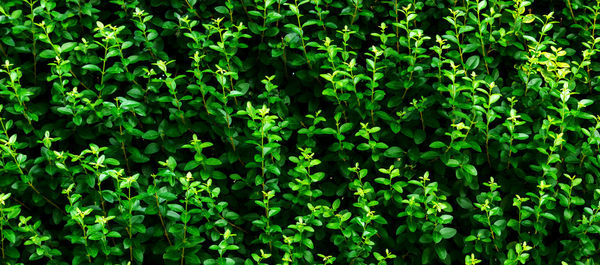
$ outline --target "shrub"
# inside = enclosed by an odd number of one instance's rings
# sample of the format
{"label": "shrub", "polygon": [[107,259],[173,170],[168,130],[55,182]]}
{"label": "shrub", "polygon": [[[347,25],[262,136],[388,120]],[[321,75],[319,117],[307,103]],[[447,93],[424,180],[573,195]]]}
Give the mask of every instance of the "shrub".
{"label": "shrub", "polygon": [[7,264],[30,264],[35,261],[50,264],[379,264],[594,264],[599,262],[600,198],[600,121],[598,99],[600,65],[597,60],[599,1],[403,0],[187,0],[183,1],[139,0],[4,0],[0,2],[0,166],[0,239],[2,260]]}

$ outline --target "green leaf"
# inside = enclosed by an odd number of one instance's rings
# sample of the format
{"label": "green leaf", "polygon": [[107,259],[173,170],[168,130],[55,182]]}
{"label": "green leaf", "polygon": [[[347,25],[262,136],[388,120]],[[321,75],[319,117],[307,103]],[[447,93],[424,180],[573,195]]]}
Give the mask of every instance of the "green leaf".
{"label": "green leaf", "polygon": [[77,43],[75,42],[67,42],[63,44],[62,44],[60,48],[61,52],[64,53],[72,51],[77,45]]}
{"label": "green leaf", "polygon": [[434,151],[429,151],[422,153],[420,156],[421,159],[426,160],[430,160],[438,157],[441,155],[438,152]]}
{"label": "green leaf", "polygon": [[463,53],[469,53],[473,52],[481,48],[480,44],[466,44],[463,49]]}
{"label": "green leaf", "polygon": [[362,143],[358,145],[357,148],[360,152],[361,151],[369,150],[370,148],[369,144],[365,143]]}
{"label": "green leaf", "polygon": [[458,167],[460,164],[458,160],[454,159],[449,159],[445,164],[450,167]]}
{"label": "green leaf", "polygon": [[469,174],[473,176],[476,176],[477,174],[477,170],[474,165],[466,164],[468,165],[463,165],[463,169]]}
{"label": "green leaf", "polygon": [[202,162],[200,161],[193,160],[188,162],[187,162],[184,168],[184,171],[189,171],[194,169],[202,164]]}
{"label": "green leaf", "polygon": [[8,229],[4,229],[2,232],[3,236],[9,241],[14,244],[16,241],[16,236],[13,230]]}
{"label": "green leaf", "polygon": [[92,64],[87,64],[83,66],[82,65],[82,69],[86,69],[87,70],[101,72],[101,68],[96,65]]}
{"label": "green leaf", "polygon": [[546,33],[547,32],[553,28],[553,24],[551,23],[547,23],[549,24],[546,24],[542,27],[541,31],[542,33]]}
{"label": "green leaf", "polygon": [[525,23],[528,24],[533,22],[535,20],[536,16],[533,14],[528,14],[524,16],[522,20],[524,24]]}
{"label": "green leaf", "polygon": [[389,148],[384,152],[384,156],[391,158],[397,158],[401,157],[401,155],[405,152],[399,147],[393,146]]}
{"label": "green leaf", "polygon": [[434,247],[437,254],[441,261],[446,259],[448,254],[446,248],[444,246],[440,245],[435,245],[435,247]]}
{"label": "green leaf", "polygon": [[223,14],[227,14],[227,15],[229,14],[229,10],[224,6],[218,6],[214,8],[217,13]]}
{"label": "green leaf", "polygon": [[415,144],[420,144],[424,142],[426,137],[426,135],[425,131],[421,130],[417,130],[414,134],[414,140]]}
{"label": "green leaf", "polygon": [[438,232],[434,231],[432,236],[433,240],[434,243],[437,244],[440,242],[441,242],[442,238],[441,234]]}
{"label": "green leaf", "polygon": [[153,130],[147,130],[142,136],[143,139],[148,140],[154,140],[158,138],[159,137],[159,133],[157,131]]}
{"label": "green leaf", "polygon": [[143,262],[144,258],[144,249],[139,247],[134,247],[133,250],[133,255],[136,260],[140,262]]}
{"label": "green leaf", "polygon": [[7,247],[6,252],[6,256],[16,259],[20,257],[20,251],[13,247]]}
{"label": "green leaf", "polygon": [[558,218],[554,215],[548,212],[543,212],[545,213],[541,213],[540,215],[545,218],[553,221],[559,222],[559,218]]}
{"label": "green leaf", "polygon": [[222,164],[222,163],[219,159],[213,158],[209,158],[204,162],[208,165],[211,166],[217,166]]}
{"label": "green leaf", "polygon": [[477,55],[473,55],[468,58],[466,62],[467,70],[472,70],[476,69],[480,62],[480,57]]}
{"label": "green leaf", "polygon": [[112,158],[106,158],[104,162],[106,163],[104,164],[115,166],[119,166],[120,164],[119,160]]}
{"label": "green leaf", "polygon": [[14,45],[15,47],[15,43],[12,37],[8,36],[5,36],[1,38],[2,42],[9,46],[13,47]]}
{"label": "green leaf", "polygon": [[444,239],[448,239],[454,237],[454,234],[455,236],[457,232],[456,229],[447,227],[445,227],[439,230],[440,233]]}
{"label": "green leaf", "polygon": [[107,237],[115,238],[119,238],[122,236],[116,231],[110,231],[107,235]]}
{"label": "green leaf", "polygon": [[154,154],[160,151],[160,145],[156,143],[151,143],[147,145],[143,152],[148,155]]}
{"label": "green leaf", "polygon": [[208,259],[204,261],[203,265],[214,265],[218,264],[216,260],[212,259]]}
{"label": "green leaf", "polygon": [[167,78],[165,81],[166,86],[171,90],[174,91],[176,90],[176,84],[175,79],[171,78]]}
{"label": "green leaf", "polygon": [[146,156],[141,153],[138,148],[132,147],[131,147],[127,149],[129,150],[131,154],[129,157],[131,160],[137,163],[145,163],[149,161],[150,159]]}
{"label": "green leaf", "polygon": [[309,248],[309,249],[313,249],[314,247],[312,240],[308,238],[304,238],[306,239],[303,239],[303,244]]}
{"label": "green leaf", "polygon": [[492,94],[490,97],[489,102],[490,100],[490,105],[496,102],[501,98],[501,94]]}
{"label": "green leaf", "polygon": [[42,58],[55,58],[56,56],[56,54],[54,50],[45,50],[43,51],[38,55]]}
{"label": "green leaf", "polygon": [[464,209],[472,209],[473,207],[473,205],[470,199],[466,197],[458,197],[456,200],[460,207]]}
{"label": "green leaf", "polygon": [[399,90],[404,89],[404,87],[403,82],[395,80],[396,81],[391,81],[387,83],[386,82],[386,87],[387,87],[393,90]]}
{"label": "green leaf", "polygon": [[440,141],[434,141],[436,142],[432,142],[429,146],[431,148],[443,148],[447,147],[446,144]]}
{"label": "green leaf", "polygon": [[344,124],[340,126],[340,131],[341,133],[345,133],[352,129],[353,125],[352,123],[344,123]]}
{"label": "green leaf", "polygon": [[170,156],[167,160],[167,164],[166,164],[168,168],[172,171],[174,171],[176,166],[177,166],[177,164],[176,160],[172,157]]}

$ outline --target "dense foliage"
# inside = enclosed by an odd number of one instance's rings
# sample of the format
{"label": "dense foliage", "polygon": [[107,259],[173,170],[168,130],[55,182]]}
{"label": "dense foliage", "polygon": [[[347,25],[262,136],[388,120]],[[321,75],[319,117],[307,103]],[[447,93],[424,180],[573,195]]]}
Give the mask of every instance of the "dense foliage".
{"label": "dense foliage", "polygon": [[1,0],[0,5],[0,225],[1,259],[7,264],[221,264],[560,264],[594,264],[600,262],[600,125],[598,45],[600,2],[588,0],[252,0]]}

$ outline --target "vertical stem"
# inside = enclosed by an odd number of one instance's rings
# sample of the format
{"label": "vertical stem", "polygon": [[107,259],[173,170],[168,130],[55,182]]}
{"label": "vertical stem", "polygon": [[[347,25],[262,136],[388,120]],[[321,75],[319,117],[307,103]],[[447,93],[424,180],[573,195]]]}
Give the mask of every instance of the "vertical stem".
{"label": "vertical stem", "polygon": [[487,74],[489,75],[490,73],[488,65],[486,60],[485,59],[487,55],[485,49],[485,47],[482,36],[482,30],[480,18],[480,11],[478,6],[477,8],[477,15],[479,31],[479,39],[481,44],[482,54],[484,62],[486,69]]}
{"label": "vertical stem", "polygon": [[[128,157],[126,151],[125,144],[123,139],[121,139],[121,148],[126,164],[127,171],[128,175],[130,172],[130,168],[128,160]],[[119,127],[121,137],[123,137],[123,132],[121,124]]]}
{"label": "vertical stem", "polygon": [[[596,20],[598,15],[598,13],[597,9],[594,12],[594,16],[592,28],[591,38],[594,44],[595,44],[594,38],[595,39]],[[588,64],[586,67],[587,76],[588,76],[587,80],[588,86],[588,93],[591,93],[592,89],[591,84],[590,72],[590,68]],[[597,5],[597,7],[600,5],[600,3],[599,2]]]}
{"label": "vertical stem", "polygon": [[358,3],[354,3],[355,8],[352,18],[350,25],[354,25],[353,24],[356,18],[358,9]]}
{"label": "vertical stem", "polygon": [[496,244],[495,239],[495,234],[492,228],[492,226],[490,218],[489,212],[490,211],[486,210],[487,219],[488,221],[488,225],[490,228],[490,230],[492,238],[492,242],[497,252],[499,251],[499,250]]}
{"label": "vertical stem", "polygon": [[190,11],[191,10],[198,18],[202,18],[201,17],[197,12],[191,5],[188,0],[185,0],[186,3]]}
{"label": "vertical stem", "polygon": [[287,66],[287,58],[285,49],[286,45],[285,47],[284,37],[281,37],[282,47],[282,57],[284,72],[284,77],[285,75],[286,79],[289,79],[289,76]]}
{"label": "vertical stem", "polygon": [[[309,69],[312,69],[312,65],[310,59],[308,58],[305,41],[304,40],[303,28],[300,19],[300,15],[298,14],[296,15],[297,19],[298,26],[301,32],[300,38],[301,40],[303,51],[305,58],[309,67]],[[297,0],[295,0],[295,5],[299,12],[299,7],[297,3]]]}
{"label": "vertical stem", "polygon": [[[172,243],[170,239],[161,213],[159,201],[158,197],[157,192],[155,192],[155,199],[158,211],[159,218],[163,229],[164,234],[170,246],[172,246]],[[156,191],[156,183],[156,182],[154,182],[154,185]]]}
{"label": "vertical stem", "polygon": [[570,0],[567,0],[567,4],[570,12],[571,17],[573,20],[573,22],[576,22],[572,7],[571,2]]}
{"label": "vertical stem", "polygon": [[1,44],[0,42],[0,53],[1,51],[4,57],[8,57],[8,56],[5,50]]}
{"label": "vertical stem", "polygon": [[249,16],[248,10],[246,5],[244,1],[245,0],[240,0],[241,4],[246,15],[249,21],[250,20],[251,22],[251,18]]}
{"label": "vertical stem", "polygon": [[509,146],[509,152],[507,162],[507,170],[510,166],[510,162],[512,153],[512,145],[513,139],[511,134],[511,136]]}
{"label": "vertical stem", "polygon": [[[106,61],[108,60],[107,55],[109,48],[108,38],[107,40],[106,38],[104,49],[105,47],[105,52],[104,54],[102,70],[101,75],[101,79],[100,83],[101,87],[103,85],[105,72],[106,66]],[[100,93],[101,95],[101,92]]]}
{"label": "vertical stem", "polygon": [[128,227],[127,231],[129,236],[130,241],[130,245],[129,250],[130,261],[133,262],[133,244],[134,246],[132,239],[132,221],[131,223],[132,215],[132,210],[133,206],[131,200],[131,188],[129,185],[128,190],[128,195],[129,213]]}
{"label": "vertical stem", "polygon": [[88,259],[88,262],[91,263],[91,255],[89,254],[88,245],[88,239],[87,232],[85,228],[85,223],[84,225],[83,220],[82,218],[82,223],[80,224],[82,229],[84,239],[84,243],[86,250],[86,255]]}
{"label": "vertical stem", "polygon": [[486,129],[486,139],[485,143],[486,151],[486,155],[488,163],[489,166],[492,167],[489,152],[489,124],[487,124],[488,127]]}
{"label": "vertical stem", "polygon": [[371,83],[371,108],[370,112],[372,123],[375,124],[374,121],[374,93],[375,89],[374,84],[375,86],[375,76],[377,68],[376,63],[377,65],[377,50],[374,50],[373,53],[374,53],[373,60],[372,78]]}
{"label": "vertical stem", "polygon": [[3,230],[4,216],[3,209],[4,208],[0,207],[0,237],[1,247],[2,259],[5,259],[4,240]]}
{"label": "vertical stem", "polygon": [[[398,24],[399,24],[398,15],[398,0],[394,0],[394,5],[395,19],[395,23]],[[399,52],[399,27],[397,26],[395,26],[396,44],[396,51]]]}
{"label": "vertical stem", "polygon": [[31,0],[33,1],[27,3],[30,5],[31,18],[30,19],[31,26],[32,40],[33,41],[32,48],[33,61],[34,77],[34,85],[38,84],[37,83],[37,63],[36,65],[37,59],[36,42],[37,40],[35,36],[35,27],[34,18],[35,16],[33,6],[35,2],[35,1]]}
{"label": "vertical stem", "polygon": [[[180,264],[182,265],[184,264],[185,256],[185,245],[187,230],[187,220],[184,224],[183,233],[183,237],[182,242],[184,245],[184,247],[182,247],[181,254],[181,259]],[[185,214],[188,215],[188,202],[187,193],[188,191],[186,189],[186,195],[185,193],[186,198],[185,203]]]}

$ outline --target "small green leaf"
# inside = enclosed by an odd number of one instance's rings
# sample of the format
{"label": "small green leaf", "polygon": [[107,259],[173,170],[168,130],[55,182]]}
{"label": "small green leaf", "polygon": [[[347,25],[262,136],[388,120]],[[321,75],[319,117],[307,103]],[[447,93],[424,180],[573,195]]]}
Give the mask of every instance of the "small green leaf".
{"label": "small green leaf", "polygon": [[474,56],[469,57],[466,62],[467,70],[472,70],[476,69],[480,62],[480,57],[477,55],[472,55]]}
{"label": "small green leaf", "polygon": [[435,245],[435,247],[434,247],[437,254],[440,259],[441,260],[445,260],[447,257],[447,251],[445,247],[441,245]]}
{"label": "small green leaf", "polygon": [[12,37],[8,36],[5,36],[1,38],[2,42],[9,46],[13,47],[14,45],[15,47],[15,43]]}
{"label": "small green leaf", "polygon": [[153,130],[147,130],[142,136],[143,139],[148,140],[154,140],[158,138],[159,137],[159,133],[157,131]]}
{"label": "small green leaf", "polygon": [[401,155],[405,152],[399,147],[393,146],[389,148],[384,152],[384,156],[391,158],[397,158],[401,157]]}
{"label": "small green leaf", "polygon": [[43,51],[38,55],[42,58],[55,58],[56,56],[56,52],[55,54],[54,50],[45,50]]}
{"label": "small green leaf", "polygon": [[443,227],[445,228],[440,229],[440,231],[439,231],[443,238],[446,239],[452,238],[457,233],[456,229],[447,227]]}
{"label": "small green leaf", "polygon": [[2,232],[2,233],[7,240],[14,244],[16,241],[16,236],[13,230],[8,229],[4,229]]}
{"label": "small green leaf", "polygon": [[554,215],[553,214],[548,212],[545,212],[540,214],[541,216],[550,220],[558,222],[559,220],[559,218],[558,218]]}
{"label": "small green leaf", "polygon": [[443,148],[447,147],[446,144],[440,141],[434,141],[436,142],[432,142],[429,147],[432,148]]}
{"label": "small green leaf", "polygon": [[524,16],[522,20],[524,24],[525,23],[528,24],[533,22],[535,20],[536,16],[533,14],[528,14]]}
{"label": "small green leaf", "polygon": [[463,165],[463,169],[469,174],[473,176],[476,176],[477,174],[477,170],[474,165],[466,164],[468,165]]}
{"label": "small green leaf", "polygon": [[452,167],[458,167],[460,164],[458,160],[454,159],[449,159],[446,163],[447,166]]}
{"label": "small green leaf", "polygon": [[426,137],[426,135],[425,131],[421,130],[417,130],[414,134],[414,141],[416,144],[420,144],[424,142]]}
{"label": "small green leaf", "polygon": [[213,158],[208,158],[205,163],[210,166],[217,166],[222,164],[222,163],[219,159]]}
{"label": "small green leaf", "polygon": [[88,64],[83,66],[82,65],[82,69],[86,69],[87,70],[101,72],[101,68],[96,65],[92,64]]}
{"label": "small green leaf", "polygon": [[218,6],[214,8],[217,13],[224,14],[229,14],[229,10],[224,6]]}

